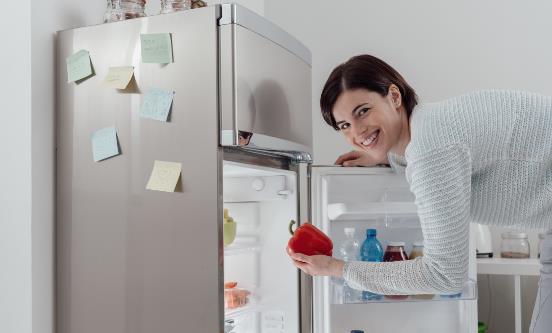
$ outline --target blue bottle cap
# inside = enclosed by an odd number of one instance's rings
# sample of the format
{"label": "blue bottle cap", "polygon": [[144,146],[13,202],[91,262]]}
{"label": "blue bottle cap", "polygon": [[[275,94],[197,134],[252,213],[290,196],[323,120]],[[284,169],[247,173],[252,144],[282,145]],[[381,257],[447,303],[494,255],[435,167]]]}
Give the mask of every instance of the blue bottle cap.
{"label": "blue bottle cap", "polygon": [[376,236],[377,233],[376,229],[367,229],[366,232],[367,237],[374,236]]}

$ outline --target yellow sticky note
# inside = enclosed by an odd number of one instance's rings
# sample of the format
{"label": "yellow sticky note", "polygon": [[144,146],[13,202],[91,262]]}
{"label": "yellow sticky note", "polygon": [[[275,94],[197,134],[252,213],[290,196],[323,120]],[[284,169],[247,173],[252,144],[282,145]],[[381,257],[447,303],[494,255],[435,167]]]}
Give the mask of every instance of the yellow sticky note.
{"label": "yellow sticky note", "polygon": [[120,67],[110,67],[108,74],[104,80],[104,84],[112,88],[121,89],[126,89],[129,83],[133,76],[134,72],[134,67],[130,66],[122,66]]}
{"label": "yellow sticky note", "polygon": [[181,163],[161,161],[155,160],[153,169],[146,187],[146,189],[159,191],[170,192],[174,192],[177,184],[180,177],[181,171]]}

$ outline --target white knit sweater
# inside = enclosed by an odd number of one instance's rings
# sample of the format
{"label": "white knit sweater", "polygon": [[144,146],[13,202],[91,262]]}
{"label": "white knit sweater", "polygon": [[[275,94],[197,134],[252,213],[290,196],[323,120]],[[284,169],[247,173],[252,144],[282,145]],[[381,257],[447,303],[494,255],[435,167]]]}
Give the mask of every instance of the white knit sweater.
{"label": "white knit sweater", "polygon": [[424,256],[413,260],[385,263],[351,262],[345,264],[343,274],[346,281],[351,287],[383,294],[452,293],[460,291],[467,278],[469,255],[469,222],[522,228],[549,229],[552,225],[552,97],[517,91],[490,90],[470,93],[440,102],[418,105],[411,116],[411,141],[406,150],[405,157],[389,154],[390,164],[399,171],[406,164],[405,174],[415,198],[424,239]]}

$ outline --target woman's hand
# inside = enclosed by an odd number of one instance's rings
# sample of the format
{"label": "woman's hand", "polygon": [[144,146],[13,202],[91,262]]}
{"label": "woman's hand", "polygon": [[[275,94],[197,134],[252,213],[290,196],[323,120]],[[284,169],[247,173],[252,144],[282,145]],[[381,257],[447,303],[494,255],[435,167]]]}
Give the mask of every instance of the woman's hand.
{"label": "woman's hand", "polygon": [[317,255],[309,256],[299,253],[294,253],[291,249],[287,248],[287,252],[290,257],[293,261],[294,265],[305,273],[314,276],[325,276],[342,277],[344,262],[329,256],[321,255]]}
{"label": "woman's hand", "polygon": [[353,150],[338,157],[334,164],[339,165],[343,165],[344,167],[361,166],[374,166],[380,162],[376,161],[365,152]]}

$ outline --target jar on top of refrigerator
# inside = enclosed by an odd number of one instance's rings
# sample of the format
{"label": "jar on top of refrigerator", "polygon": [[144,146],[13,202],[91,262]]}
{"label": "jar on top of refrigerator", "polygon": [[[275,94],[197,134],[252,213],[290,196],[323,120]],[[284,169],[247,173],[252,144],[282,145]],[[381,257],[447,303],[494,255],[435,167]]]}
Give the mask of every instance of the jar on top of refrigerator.
{"label": "jar on top of refrigerator", "polygon": [[145,8],[146,0],[107,0],[107,7],[106,11],[104,15],[104,23],[120,21],[133,18],[144,17],[146,16],[145,12]]}
{"label": "jar on top of refrigerator", "polygon": [[527,234],[522,232],[505,232],[501,234],[502,239],[501,248],[501,258],[510,258],[521,259],[530,257],[530,247]]}

